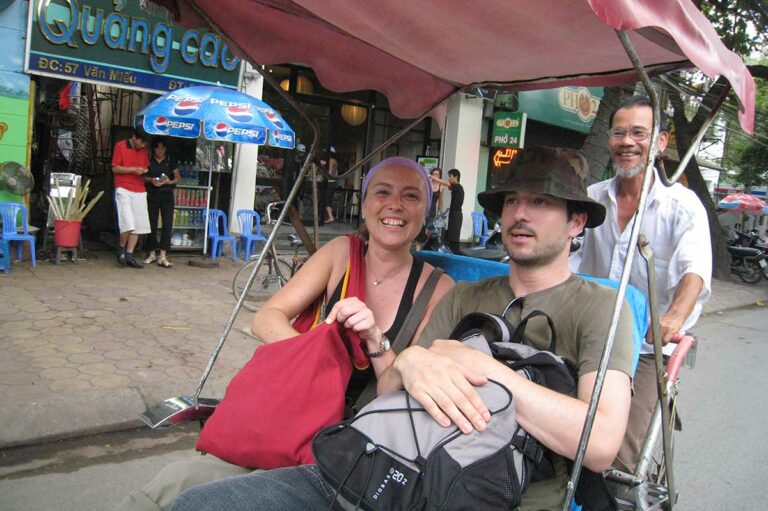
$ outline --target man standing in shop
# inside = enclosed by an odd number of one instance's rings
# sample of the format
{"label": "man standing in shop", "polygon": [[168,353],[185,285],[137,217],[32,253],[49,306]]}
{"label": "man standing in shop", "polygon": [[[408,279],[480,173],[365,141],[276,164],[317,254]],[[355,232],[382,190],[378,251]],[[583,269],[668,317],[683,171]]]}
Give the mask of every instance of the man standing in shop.
{"label": "man standing in shop", "polygon": [[[650,242],[654,255],[655,288],[658,305],[661,336],[665,355],[669,355],[675,347],[667,344],[695,324],[710,293],[711,266],[712,262],[708,220],[704,207],[694,192],[679,184],[667,187],[660,182],[658,175],[654,172],[640,231]],[[605,222],[597,228],[586,230],[581,250],[574,253],[569,262],[571,270],[619,281],[626,257],[633,219],[638,206],[646,162],[650,148],[653,117],[650,99],[640,96],[633,96],[622,102],[610,117],[609,146],[615,177],[592,185],[588,188],[589,197],[606,206],[607,214]],[[626,435],[614,466],[632,473],[656,402],[657,393],[655,365],[650,344],[644,344],[633,381],[634,389]],[[648,296],[649,292],[645,262],[636,253],[628,282]],[[660,121],[659,153],[665,149],[669,135],[666,116],[662,113]]]}
{"label": "man standing in shop", "polygon": [[146,149],[146,135],[135,128],[130,139],[120,141],[116,144],[113,152],[112,167],[114,175],[115,197],[120,235],[117,260],[120,265],[140,269],[144,266],[134,259],[134,251],[139,235],[150,233],[150,226],[144,180],[142,176],[148,171],[149,163],[148,153]]}
{"label": "man standing in shop", "polygon": [[463,218],[462,208],[464,200],[464,190],[460,182],[461,175],[459,170],[454,168],[448,171],[448,181],[430,175],[432,181],[436,182],[448,187],[451,193],[451,200],[449,208],[448,224],[446,235],[446,243],[451,252],[455,254],[460,254],[460,237]]}

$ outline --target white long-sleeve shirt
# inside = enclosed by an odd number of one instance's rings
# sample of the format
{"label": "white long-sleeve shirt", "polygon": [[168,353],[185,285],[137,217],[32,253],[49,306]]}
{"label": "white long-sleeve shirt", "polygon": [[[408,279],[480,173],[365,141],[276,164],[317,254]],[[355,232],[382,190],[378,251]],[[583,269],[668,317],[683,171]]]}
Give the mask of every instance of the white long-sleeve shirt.
{"label": "white long-sleeve shirt", "polygon": [[[699,318],[703,305],[711,294],[711,282],[712,260],[709,227],[706,211],[695,193],[678,183],[668,188],[656,177],[650,191],[640,231],[650,242],[654,255],[655,283],[659,315],[665,314],[672,302],[678,283],[686,273],[694,273],[703,279],[703,287],[695,306],[683,325],[683,330],[689,330]],[[572,271],[619,281],[627,254],[633,218],[628,222],[623,232],[619,231],[617,202],[618,178],[608,180],[597,183],[588,188],[588,195],[604,205],[607,211],[605,222],[595,229],[585,229],[584,240],[581,248],[570,257],[569,264]],[[629,282],[648,296],[648,280],[645,260],[636,251]],[[652,346],[645,344],[641,353],[652,353]],[[665,353],[673,351],[674,345],[665,347]]]}

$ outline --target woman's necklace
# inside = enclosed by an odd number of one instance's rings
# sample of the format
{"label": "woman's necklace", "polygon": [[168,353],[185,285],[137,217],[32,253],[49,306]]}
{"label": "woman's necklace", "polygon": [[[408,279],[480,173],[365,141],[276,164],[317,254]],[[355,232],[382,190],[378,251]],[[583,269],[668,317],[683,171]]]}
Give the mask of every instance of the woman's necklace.
{"label": "woman's necklace", "polygon": [[369,268],[367,271],[372,276],[372,284],[375,288],[380,285],[386,281],[397,276],[403,271],[403,267],[398,267],[395,271],[388,275],[382,278],[377,278]]}

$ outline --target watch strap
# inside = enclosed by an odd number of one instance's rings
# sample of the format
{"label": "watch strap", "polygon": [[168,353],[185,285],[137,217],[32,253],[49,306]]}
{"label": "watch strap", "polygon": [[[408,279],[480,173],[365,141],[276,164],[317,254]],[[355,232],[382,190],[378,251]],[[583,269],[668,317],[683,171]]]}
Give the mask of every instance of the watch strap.
{"label": "watch strap", "polygon": [[366,350],[367,354],[370,358],[377,358],[382,356],[391,350],[392,344],[386,336],[382,334],[382,338],[379,345],[379,350],[375,352],[371,353]]}

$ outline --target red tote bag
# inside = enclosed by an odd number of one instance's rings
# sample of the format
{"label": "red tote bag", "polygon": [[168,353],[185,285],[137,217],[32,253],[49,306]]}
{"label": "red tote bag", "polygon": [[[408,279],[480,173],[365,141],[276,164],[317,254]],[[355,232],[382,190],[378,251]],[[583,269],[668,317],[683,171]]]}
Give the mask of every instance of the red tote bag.
{"label": "red tote bag", "polygon": [[344,399],[352,368],[348,347],[341,337],[339,323],[322,324],[308,332],[287,340],[265,345],[257,349],[252,359],[230,382],[224,398],[205,425],[196,446],[197,450],[212,454],[228,462],[245,467],[266,469],[312,463],[311,442],[316,432],[322,428],[342,420],[344,411]]}
{"label": "red tote bag", "polygon": [[[292,338],[258,347],[250,361],[237,373],[228,386],[224,398],[204,426],[196,446],[197,450],[211,454],[231,463],[244,467],[268,469],[312,463],[311,442],[317,431],[343,419],[345,394],[354,365],[359,368],[366,368],[368,360],[357,335],[336,323],[330,324],[322,323],[308,331]],[[350,263],[345,279],[343,296],[356,296],[364,301],[364,273],[362,240],[350,235]],[[302,329],[313,324],[311,310],[300,315]]]}

